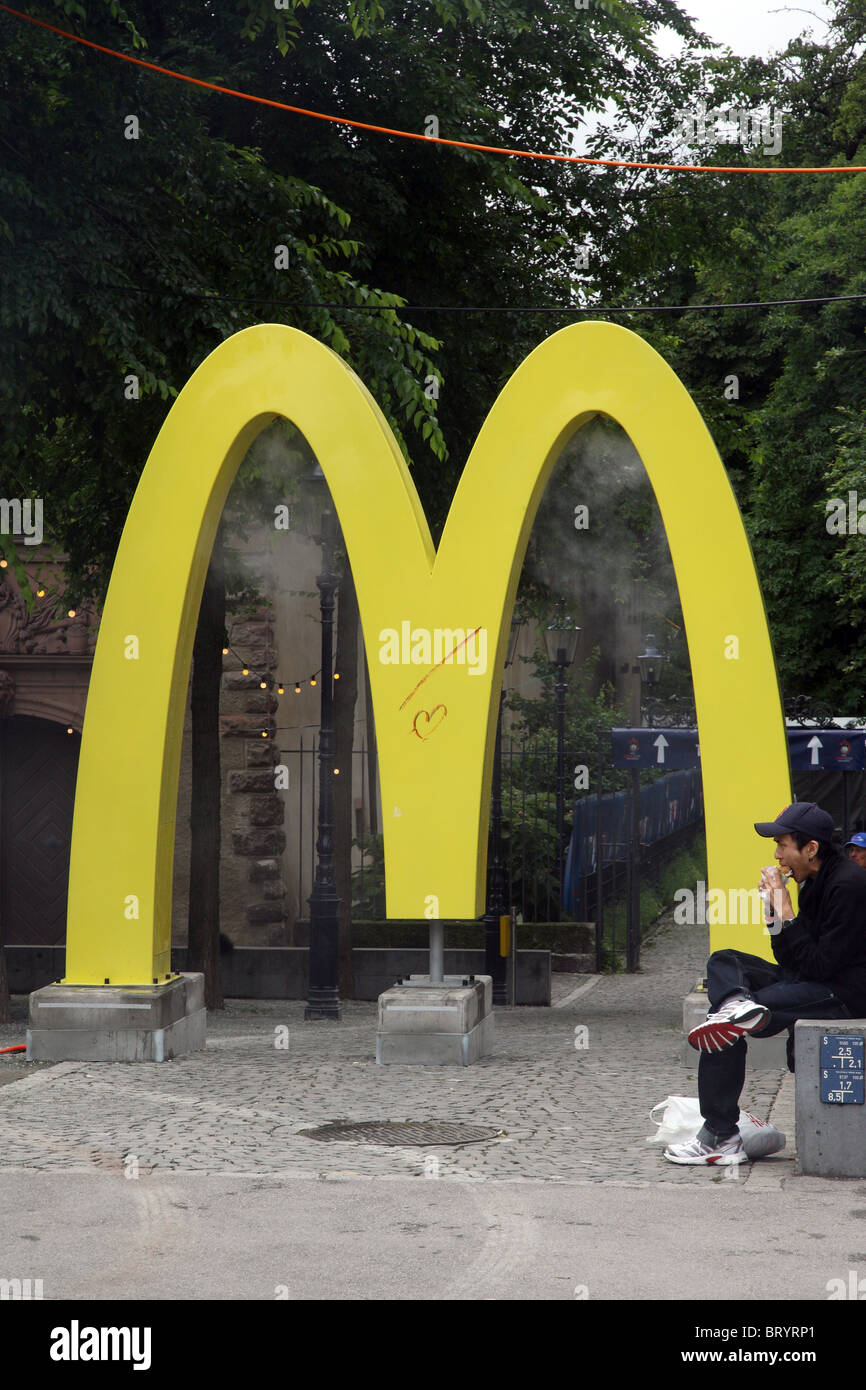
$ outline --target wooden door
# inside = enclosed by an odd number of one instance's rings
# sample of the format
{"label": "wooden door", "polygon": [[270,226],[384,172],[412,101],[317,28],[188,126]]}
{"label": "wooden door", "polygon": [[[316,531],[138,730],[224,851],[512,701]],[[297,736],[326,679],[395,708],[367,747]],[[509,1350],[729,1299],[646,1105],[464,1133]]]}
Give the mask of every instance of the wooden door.
{"label": "wooden door", "polygon": [[72,816],[80,739],[78,734],[68,735],[65,727],[51,721],[22,716],[0,720],[0,930],[6,945],[49,945],[65,943],[68,879]]}

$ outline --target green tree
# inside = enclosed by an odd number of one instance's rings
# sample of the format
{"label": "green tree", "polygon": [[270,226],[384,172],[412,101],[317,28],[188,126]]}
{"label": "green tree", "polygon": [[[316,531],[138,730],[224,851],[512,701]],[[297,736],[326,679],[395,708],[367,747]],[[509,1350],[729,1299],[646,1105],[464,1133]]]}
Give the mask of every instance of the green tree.
{"label": "green tree", "polygon": [[[358,245],[348,234],[350,215],[312,184],[269,168],[259,152],[214,136],[201,109],[208,99],[190,89],[82,50],[3,15],[0,20],[6,53],[0,111],[4,131],[0,172],[3,304],[0,367],[5,486],[43,497],[49,533],[69,552],[69,573],[82,591],[103,592],[126,509],[150,442],[190,372],[222,339],[262,316],[254,301],[287,301],[281,317],[327,343],[369,379],[380,379],[395,398],[412,405],[416,423],[392,419],[401,441],[404,427],[441,456],[445,445],[422,380],[435,372],[435,341],[399,319],[396,296],[373,290],[353,274]],[[88,34],[114,45],[138,31],[121,8],[89,5]],[[125,139],[128,113],[138,120],[138,139]],[[372,316],[358,307],[371,303],[387,306]],[[340,318],[323,306],[329,302],[346,306]],[[67,6],[42,6],[55,19]]]}
{"label": "green tree", "polygon": [[[695,397],[720,448],[749,532],[767,607],[782,684],[786,695],[805,694],[852,713],[858,711],[862,689],[852,614],[860,610],[862,578],[852,542],[827,533],[825,504],[846,479],[856,486],[858,425],[866,403],[862,369],[866,303],[844,301],[822,305],[697,312],[637,319],[642,332],[664,353]],[[609,260],[609,294],[650,303],[708,304],[854,295],[866,292],[862,266],[864,219],[863,179],[852,175],[672,175],[643,175],[636,185],[641,214],[629,218],[620,255]],[[702,163],[780,163],[791,166],[866,163],[863,104],[866,7],[862,0],[839,0],[830,29],[818,39],[801,36],[776,58],[740,60],[723,53],[701,64],[694,81],[709,107],[770,108],[783,115],[783,149],[773,158],[718,140],[693,152]],[[647,121],[667,136],[637,147],[650,159],[678,151],[670,122],[650,108]]]}
{"label": "green tree", "polygon": [[[453,312],[413,311],[412,319],[441,342],[437,357],[443,376],[437,412],[449,450],[447,466],[416,456],[414,476],[435,535],[443,524],[457,480],[490,405],[518,364],[544,337],[573,320],[569,315],[518,313],[517,306],[575,304],[598,284],[603,257],[621,248],[599,245],[599,228],[621,228],[621,193],[609,172],[574,165],[509,158],[382,136],[236,103],[225,111],[232,139],[253,142],[272,166],[322,184],[341,205],[351,208],[362,266],[374,283],[386,284],[415,306],[453,306]],[[692,25],[671,0],[608,0],[579,11],[570,0],[439,0],[421,4],[390,0],[368,8],[365,24],[347,25],[342,6],[314,3],[298,13],[299,36],[287,59],[255,47],[236,57],[238,85],[250,84],[288,103],[422,134],[434,119],[443,138],[561,153],[573,153],[575,133],[606,100],[639,104],[648,90],[665,89],[672,105],[689,97],[676,64],[661,62],[649,41],[655,26],[664,22],[688,39]],[[589,250],[589,265],[581,269],[580,248]],[[257,15],[266,22],[264,0]]]}
{"label": "green tree", "polygon": [[[400,319],[396,296],[370,288],[355,272],[358,244],[347,236],[350,215],[312,184],[269,168],[260,154],[210,132],[202,93],[83,50],[3,14],[0,33],[5,53],[0,91],[0,281],[0,434],[6,494],[43,498],[47,535],[68,556],[66,602],[86,594],[102,599],[129,502],[151,443],[189,372],[225,337],[261,317],[260,302],[287,301],[281,317],[324,341],[403,408],[390,421],[404,449],[409,437],[441,458],[446,450],[424,379],[437,376],[434,339]],[[218,808],[211,805],[220,759],[213,673],[224,635],[216,619],[200,626],[196,646],[194,704],[195,800],[211,810],[195,823],[193,951],[206,967],[209,1003],[218,1003]],[[42,5],[46,18],[68,17],[101,43],[141,50],[147,21],[161,29],[153,6],[69,5]],[[211,570],[203,609],[212,615],[220,584]],[[321,306],[345,305],[341,315]]]}

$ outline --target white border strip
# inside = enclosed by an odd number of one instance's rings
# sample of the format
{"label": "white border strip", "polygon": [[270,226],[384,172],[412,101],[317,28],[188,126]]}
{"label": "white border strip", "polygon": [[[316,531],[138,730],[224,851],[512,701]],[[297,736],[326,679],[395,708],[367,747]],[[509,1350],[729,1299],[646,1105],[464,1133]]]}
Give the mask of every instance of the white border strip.
{"label": "white border strip", "polygon": [[597,985],[603,977],[600,975],[593,975],[587,978],[564,998],[552,1004],[551,1008],[562,1008],[571,1003],[586,993]]}

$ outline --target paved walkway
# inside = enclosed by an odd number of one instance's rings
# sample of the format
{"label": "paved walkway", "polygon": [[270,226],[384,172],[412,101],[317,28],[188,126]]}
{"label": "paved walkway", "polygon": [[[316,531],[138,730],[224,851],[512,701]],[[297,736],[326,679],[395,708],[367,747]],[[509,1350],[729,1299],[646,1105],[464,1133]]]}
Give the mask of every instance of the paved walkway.
{"label": "paved walkway", "polygon": [[[667,925],[646,946],[639,975],[557,978],[555,1008],[496,1011],[496,1051],[470,1068],[378,1067],[374,1061],[375,1004],[349,1003],[342,1023],[303,1023],[303,1002],[235,1002],[210,1020],[207,1050],[164,1064],[32,1064],[0,1059],[0,1279],[39,1279],[46,1299],[442,1300],[829,1300],[832,1289],[866,1286],[866,1185],[860,1180],[835,1182],[793,1174],[792,1078],[779,1070],[750,1073],[743,1103],[763,1118],[774,1108],[790,1140],[782,1155],[727,1171],[671,1166],[646,1139],[654,1130],[648,1111],[669,1094],[696,1094],[696,1077],[681,1062],[681,1003],[705,965],[703,931]],[[434,1118],[489,1124],[501,1137],[459,1148],[416,1149],[313,1141],[300,1131],[333,1120],[424,1120]],[[23,1038],[24,1000],[17,1000],[18,1023],[0,1030],[0,1046]],[[760,1316],[755,1302],[748,1311],[719,1313],[733,1324]],[[586,1047],[574,1048],[576,1028],[586,1029]],[[662,1340],[674,1347],[670,1312]],[[644,1341],[639,1364],[653,1361]]]}
{"label": "paved walkway", "polygon": [[[342,1023],[304,1023],[301,1001],[236,1001],[210,1018],[207,1050],[164,1064],[31,1064],[0,1057],[0,1079],[11,1078],[0,1090],[0,1169],[123,1172],[133,1164],[139,1173],[277,1174],[319,1178],[424,1176],[432,1171],[445,1182],[486,1180],[694,1185],[713,1181],[711,1171],[670,1165],[646,1139],[655,1130],[648,1112],[668,1094],[696,1094],[696,1070],[683,1068],[680,1055],[682,999],[704,968],[703,931],[666,924],[644,948],[642,972],[631,976],[555,976],[554,1008],[496,1009],[496,1051],[469,1068],[376,1065],[375,1052],[376,1004],[347,1002]],[[355,1143],[324,1144],[305,1137],[300,1130],[335,1120],[407,1120],[450,1119],[489,1125],[503,1137],[461,1148],[399,1149]],[[742,1104],[765,1119],[781,1087],[781,1070],[750,1072]],[[739,1180],[780,1183],[793,1169],[788,1150],[784,1157],[753,1166]],[[0,1030],[10,1041],[23,1038],[20,1027]]]}

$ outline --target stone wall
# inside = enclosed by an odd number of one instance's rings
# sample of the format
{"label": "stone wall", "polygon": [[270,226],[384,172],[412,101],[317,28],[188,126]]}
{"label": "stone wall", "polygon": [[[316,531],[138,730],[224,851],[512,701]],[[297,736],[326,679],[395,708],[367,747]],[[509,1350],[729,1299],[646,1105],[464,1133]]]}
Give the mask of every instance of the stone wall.
{"label": "stone wall", "polygon": [[[250,673],[230,668],[223,673],[220,703],[220,755],[223,790],[221,808],[221,869],[220,876],[221,928],[234,944],[249,946],[288,945],[286,891],[280,860],[287,843],[283,828],[284,806],[275,785],[274,768],[280,759],[276,741],[276,719],[279,703],[274,691],[277,654],[274,648],[272,607],[264,602],[254,614],[228,620],[229,648],[242,653]],[[187,940],[191,767],[189,740],[190,718],[188,706],[180,778],[174,878],[173,942],[180,946]]]}

